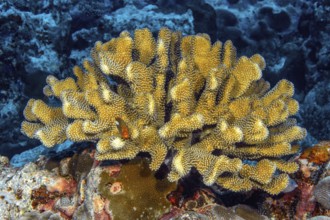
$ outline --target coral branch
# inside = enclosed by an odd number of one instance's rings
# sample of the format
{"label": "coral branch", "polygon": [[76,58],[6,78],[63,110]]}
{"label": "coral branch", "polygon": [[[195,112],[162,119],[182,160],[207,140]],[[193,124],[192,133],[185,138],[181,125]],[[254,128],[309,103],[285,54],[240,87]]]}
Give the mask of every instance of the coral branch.
{"label": "coral branch", "polygon": [[[57,97],[62,103],[61,107],[50,107],[40,100],[30,100],[24,111],[25,120],[22,124],[22,130],[28,137],[37,138],[47,147],[51,147],[68,139],[78,142],[83,141],[97,141],[96,159],[102,160],[132,159],[140,152],[148,152],[152,160],[149,167],[156,171],[164,161],[168,151],[175,152],[169,179],[175,181],[187,175],[193,167],[202,175],[205,184],[210,185],[215,183],[227,189],[235,191],[243,191],[259,188],[271,194],[279,194],[288,184],[288,174],[297,171],[297,163],[283,161],[281,157],[296,153],[298,149],[292,148],[290,142],[303,139],[306,134],[306,130],[296,125],[296,121],[290,117],[299,110],[298,102],[293,99],[294,87],[292,83],[286,80],[280,80],[271,90],[269,83],[262,79],[262,72],[266,64],[261,55],[257,54],[250,57],[236,57],[236,50],[231,41],[223,43],[218,41],[212,44],[208,35],[183,36],[178,32],[172,32],[165,28],[160,30],[156,40],[148,29],[136,30],[133,37],[127,32],[122,32],[119,37],[105,43],[97,42],[91,52],[92,61],[84,61],[83,68],[75,67],[73,71],[76,79],[70,77],[60,81],[53,76],[47,77],[47,85],[44,89],[44,95]],[[108,77],[117,82],[115,86],[108,84]],[[254,163],[245,164],[244,159],[254,160]]]}

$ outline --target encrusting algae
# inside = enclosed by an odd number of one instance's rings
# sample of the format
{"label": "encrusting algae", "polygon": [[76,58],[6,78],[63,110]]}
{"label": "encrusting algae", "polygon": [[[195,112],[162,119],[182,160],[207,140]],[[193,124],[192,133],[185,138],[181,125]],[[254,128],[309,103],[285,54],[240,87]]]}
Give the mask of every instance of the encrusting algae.
{"label": "encrusting algae", "polygon": [[[174,154],[168,179],[175,182],[188,174],[193,167],[201,174],[206,185],[217,184],[222,187],[234,191],[247,191],[253,188],[261,189],[271,194],[278,194],[288,185],[289,179],[288,174],[295,172],[299,168],[296,163],[283,160],[283,156],[295,154],[300,148],[290,146],[292,141],[304,139],[306,130],[296,125],[296,120],[290,117],[296,114],[299,108],[297,101],[293,99],[294,87],[292,83],[286,80],[280,80],[271,90],[269,83],[262,78],[262,71],[265,67],[265,62],[261,55],[236,57],[236,50],[231,41],[223,43],[218,41],[212,44],[208,35],[200,34],[189,36],[164,28],[159,31],[157,40],[148,29],[135,30],[134,37],[125,31],[118,36],[105,43],[97,42],[91,52],[92,60],[85,60],[82,68],[74,66],[75,79],[70,77],[60,80],[53,76],[48,76],[44,94],[58,98],[63,104],[59,107],[49,106],[41,100],[30,99],[24,111],[25,120],[22,124],[22,132],[30,137],[39,139],[45,146],[50,147],[69,139],[75,142],[88,141],[97,141],[96,160],[133,159],[140,152],[148,152],[152,158],[149,167],[156,171],[164,161],[168,152]],[[109,84],[110,79],[116,82],[116,85]]]}
{"label": "encrusting algae", "polygon": [[154,177],[155,172],[150,170],[146,159],[137,158],[123,165],[120,170],[120,173],[114,177],[104,170],[100,176],[100,183],[98,188],[101,195],[109,200],[109,210],[111,210],[113,218],[118,220],[137,219],[157,219],[164,213],[169,212],[171,205],[166,196],[176,188],[176,184],[170,182],[166,179],[161,180]]}

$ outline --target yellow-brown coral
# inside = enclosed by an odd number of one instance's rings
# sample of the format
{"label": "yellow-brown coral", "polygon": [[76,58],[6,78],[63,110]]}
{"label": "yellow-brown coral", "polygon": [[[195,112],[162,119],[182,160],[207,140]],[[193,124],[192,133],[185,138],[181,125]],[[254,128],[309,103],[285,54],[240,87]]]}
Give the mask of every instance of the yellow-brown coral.
{"label": "yellow-brown coral", "polygon": [[[218,41],[212,44],[208,35],[202,34],[191,36],[183,36],[179,33],[164,28],[159,31],[158,38],[154,39],[149,29],[136,30],[133,37],[127,32],[122,32],[119,37],[105,43],[97,42],[91,52],[92,61],[84,61],[84,69],[75,66],[74,73],[77,79],[69,78],[60,81],[53,76],[47,78],[47,85],[44,90],[44,95],[57,97],[63,103],[61,108],[50,107],[39,100],[30,100],[24,112],[26,120],[22,125],[22,130],[27,136],[37,138],[47,147],[51,147],[68,139],[75,141],[97,141],[97,160],[132,159],[140,152],[148,152],[151,157],[150,169],[156,170],[160,167],[169,151],[176,153],[173,159],[169,180],[175,181],[187,175],[193,166],[199,171],[207,185],[216,183],[225,188],[235,191],[249,190],[253,188],[259,188],[276,195],[285,188],[289,181],[288,174],[296,171],[297,167],[296,163],[283,161],[280,157],[296,153],[298,149],[291,147],[291,142],[305,138],[306,130],[296,125],[296,121],[290,117],[298,111],[298,102],[293,99],[294,87],[292,83],[286,80],[280,80],[271,90],[269,83],[262,79],[262,71],[265,67],[265,62],[261,55],[257,54],[250,57],[236,57],[236,49],[229,40],[223,45]],[[108,84],[109,78],[116,82],[115,86]],[[245,165],[243,160],[256,161]]]}

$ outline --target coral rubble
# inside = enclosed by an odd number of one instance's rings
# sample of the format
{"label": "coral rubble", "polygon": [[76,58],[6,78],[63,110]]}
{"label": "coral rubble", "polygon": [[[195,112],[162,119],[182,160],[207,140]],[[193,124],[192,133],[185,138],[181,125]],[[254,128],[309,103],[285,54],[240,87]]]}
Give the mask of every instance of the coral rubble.
{"label": "coral rubble", "polygon": [[[165,179],[160,179],[163,173],[163,169],[157,172],[149,170],[149,159],[138,157],[130,161],[112,162],[101,163],[94,159],[95,150],[89,149],[78,152],[70,157],[64,156],[52,158],[40,157],[37,162],[27,164],[20,168],[14,168],[9,165],[8,157],[0,157],[0,219],[17,219],[21,220],[34,219],[57,219],[61,220],[96,219],[108,220],[113,219],[159,219],[163,220],[174,219],[227,219],[231,218],[240,219],[313,219],[317,216],[330,216],[329,207],[329,172],[330,162],[328,161],[321,165],[311,162],[305,163],[306,159],[296,157],[295,161],[301,164],[300,169],[294,174],[290,175],[295,182],[297,187],[290,191],[286,190],[278,195],[270,195],[259,190],[237,193],[223,190],[219,191],[214,187],[208,187],[195,180],[188,178],[178,184],[169,182]],[[242,197],[229,205],[225,200],[229,198]]]}
{"label": "coral rubble", "polygon": [[[47,76],[47,84],[43,90],[45,95],[55,97],[62,101],[62,106],[50,106],[41,100],[30,99],[24,111],[25,120],[22,124],[22,131],[29,137],[39,139],[46,147],[52,147],[69,139],[75,142],[88,141],[97,141],[96,160],[132,159],[140,152],[148,152],[151,157],[150,169],[157,170],[164,161],[169,151],[174,155],[168,179],[174,182],[187,175],[193,167],[201,174],[206,185],[217,184],[226,189],[234,191],[247,191],[253,188],[259,188],[271,194],[277,194],[287,187],[289,180],[288,174],[295,172],[298,168],[296,163],[280,159],[284,156],[295,154],[300,148],[290,146],[292,141],[304,139],[306,130],[296,125],[296,120],[290,117],[298,112],[298,102],[293,99],[294,88],[292,83],[286,80],[280,80],[271,90],[269,83],[262,78],[262,71],[265,67],[265,61],[261,55],[236,57],[236,49],[229,40],[223,44],[218,41],[212,44],[208,35],[204,34],[184,36],[179,32],[172,32],[168,29],[164,28],[159,31],[157,40],[148,29],[137,29],[133,36],[125,32],[105,43],[97,42],[91,52],[92,61],[86,59],[83,64],[84,70],[77,66],[73,70],[76,79],[69,77],[61,81],[53,76]],[[111,84],[108,80],[115,81],[115,85]]]}
{"label": "coral rubble", "polygon": [[83,219],[101,219],[105,220],[116,219],[156,219],[164,213],[169,211],[171,204],[167,199],[166,195],[176,188],[176,184],[170,182],[166,179],[159,179],[155,178],[155,172],[150,170],[148,166],[147,159],[136,158],[128,163],[107,165],[99,166],[99,163],[93,163],[92,168],[88,162],[84,164],[90,158],[94,161],[93,152],[84,151],[70,157],[65,157],[56,163],[51,159],[45,157],[39,158],[38,163],[28,163],[22,168],[18,169],[8,166],[8,162],[3,156],[1,159],[3,166],[0,167],[0,219],[17,219],[21,220],[32,219],[58,219],[65,220],[72,219],[76,220]]}

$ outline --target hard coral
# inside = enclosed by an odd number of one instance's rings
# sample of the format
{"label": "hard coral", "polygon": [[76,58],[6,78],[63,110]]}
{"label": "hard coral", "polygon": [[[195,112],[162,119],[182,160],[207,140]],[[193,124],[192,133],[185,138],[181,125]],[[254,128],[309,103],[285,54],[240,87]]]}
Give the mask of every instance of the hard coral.
{"label": "hard coral", "polygon": [[314,193],[316,199],[324,208],[329,209],[330,209],[330,176],[328,176],[320,181],[316,186]]}
{"label": "hard coral", "polygon": [[[298,102],[293,99],[294,87],[292,83],[286,80],[280,80],[271,90],[269,83],[262,79],[262,71],[265,67],[265,61],[259,54],[237,58],[235,48],[229,40],[223,44],[218,41],[212,44],[208,35],[202,34],[191,36],[183,36],[178,32],[172,32],[165,28],[159,31],[157,40],[148,29],[136,30],[133,37],[127,32],[122,32],[119,37],[105,43],[97,42],[91,52],[92,61],[84,60],[84,70],[79,67],[74,68],[75,80],[71,77],[61,80],[48,75],[44,95],[57,97],[62,103],[62,107],[52,107],[40,100],[31,99],[24,111],[25,120],[22,124],[22,130],[27,136],[38,139],[49,148],[68,139],[76,142],[83,141],[97,141],[97,160],[133,159],[139,152],[148,152],[152,159],[150,169],[157,170],[163,162],[168,151],[176,152],[168,180],[175,181],[187,175],[192,167],[196,168],[202,176],[206,185],[216,184],[234,191],[249,190],[259,188],[273,194],[278,194],[288,185],[288,174],[296,171],[298,167],[296,163],[283,161],[280,157],[296,153],[298,148],[291,147],[290,142],[305,138],[306,130],[296,125],[296,121],[290,117],[298,111]],[[257,161],[256,165],[242,164],[244,159]],[[110,85],[108,76],[117,83]]]}
{"label": "hard coral", "polygon": [[101,195],[110,201],[109,208],[111,211],[113,219],[157,219],[163,213],[169,211],[171,205],[166,197],[171,191],[175,189],[176,184],[170,182],[166,179],[159,180],[154,177],[155,173],[149,169],[146,159],[139,159],[137,158],[123,165],[119,174],[114,177],[109,175],[108,171],[103,171],[100,176],[101,179],[98,188]]}

